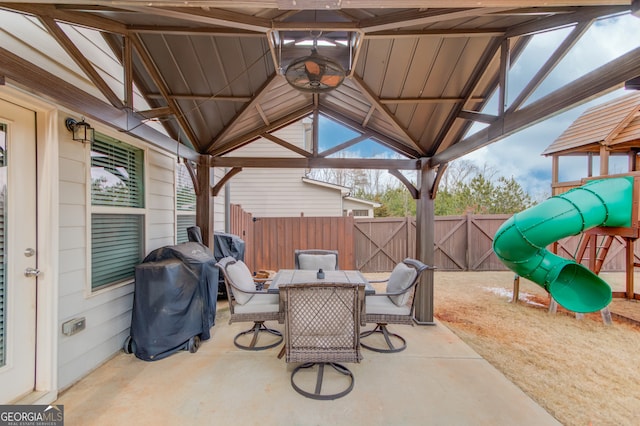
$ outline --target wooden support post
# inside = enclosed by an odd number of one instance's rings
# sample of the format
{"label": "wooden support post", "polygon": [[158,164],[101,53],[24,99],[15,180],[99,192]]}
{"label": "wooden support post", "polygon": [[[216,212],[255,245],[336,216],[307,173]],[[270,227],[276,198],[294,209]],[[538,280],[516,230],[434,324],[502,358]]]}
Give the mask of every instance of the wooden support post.
{"label": "wooden support post", "polygon": [[213,250],[214,225],[214,199],[212,192],[214,173],[213,169],[209,163],[209,156],[203,154],[199,160],[197,168],[197,175],[199,192],[196,196],[196,225],[200,227],[203,240],[203,244]]}
{"label": "wooden support post", "polygon": [[596,267],[597,249],[597,234],[593,234],[588,236],[589,240],[589,253],[588,266],[591,271],[595,271]]}
{"label": "wooden support post", "polygon": [[634,286],[634,271],[635,267],[634,246],[634,240],[628,237],[625,237],[626,265],[626,299],[635,299]]}
{"label": "wooden support post", "polygon": [[[429,167],[429,160],[424,157],[421,161],[421,168],[418,175],[418,181],[420,184],[420,190],[419,197],[416,201],[416,258],[426,264],[432,266],[434,265],[434,255],[435,233],[434,223],[435,221],[434,200],[430,197],[430,190],[435,180],[435,170]],[[420,284],[417,290],[415,306],[415,317],[416,323],[423,325],[433,325],[433,293],[434,271],[431,269],[422,272]]]}
{"label": "wooden support post", "polygon": [[520,277],[517,273],[514,277],[513,288],[512,303],[517,303],[519,298]]}

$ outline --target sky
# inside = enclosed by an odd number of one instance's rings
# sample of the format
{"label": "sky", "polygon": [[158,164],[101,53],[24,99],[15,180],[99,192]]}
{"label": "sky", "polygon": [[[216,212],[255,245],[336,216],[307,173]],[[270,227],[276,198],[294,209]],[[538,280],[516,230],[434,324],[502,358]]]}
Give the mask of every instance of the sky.
{"label": "sky", "polygon": [[[461,160],[470,161],[481,169],[496,170],[496,176],[512,177],[536,200],[543,200],[550,195],[552,157],[545,157],[540,154],[572,124],[586,109],[624,95],[627,91],[619,89],[532,126],[502,140],[463,156]],[[523,106],[528,104],[604,64],[640,46],[640,19],[627,14],[595,22],[570,51],[556,68],[543,82]],[[512,66],[509,72],[508,100],[513,100],[525,85],[544,63],[546,59],[564,39],[572,28],[566,28],[535,35],[520,58]],[[561,171],[560,180],[576,180],[586,176],[586,158],[561,159]],[[341,130],[327,122],[320,127],[320,149],[323,149],[323,135],[336,142],[335,132],[343,132],[342,136],[336,139],[343,141],[355,136],[345,129]],[[361,150],[360,155],[368,157],[390,153],[380,145],[365,142],[354,146],[352,150]],[[626,171],[626,159],[618,158],[610,168],[611,172]],[[496,114],[498,102],[489,101],[483,112]],[[470,133],[477,131],[481,126],[471,128]],[[366,149],[367,155],[361,155]]]}
{"label": "sky", "polygon": [[[486,164],[490,168],[499,169],[499,176],[512,177],[535,198],[550,196],[551,174],[551,158],[540,154],[567,129],[586,109],[624,95],[630,91],[619,89],[528,128],[500,141],[466,155],[462,159],[473,162],[481,167]],[[629,15],[625,15],[596,22],[583,36],[580,40],[525,104],[534,101],[578,77],[640,46],[640,19]],[[565,29],[535,36],[520,59],[513,65],[509,75],[509,85],[508,98],[512,99],[519,94],[519,90],[539,68],[545,59],[563,39],[570,30]],[[583,156],[570,159],[561,159],[560,180],[575,180],[586,176],[587,161]],[[611,171],[626,171],[626,159],[619,158],[611,166]]]}

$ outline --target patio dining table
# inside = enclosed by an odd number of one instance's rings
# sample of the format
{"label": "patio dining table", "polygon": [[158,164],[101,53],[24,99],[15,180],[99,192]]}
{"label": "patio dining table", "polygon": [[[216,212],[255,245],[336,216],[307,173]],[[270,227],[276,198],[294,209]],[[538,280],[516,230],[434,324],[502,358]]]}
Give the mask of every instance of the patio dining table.
{"label": "patio dining table", "polygon": [[356,270],[330,270],[324,271],[324,278],[318,278],[316,270],[288,269],[284,269],[278,271],[271,282],[267,290],[268,293],[272,293],[279,294],[279,287],[291,284],[320,283],[342,283],[365,284],[365,295],[370,295],[375,294],[375,290],[361,272]]}

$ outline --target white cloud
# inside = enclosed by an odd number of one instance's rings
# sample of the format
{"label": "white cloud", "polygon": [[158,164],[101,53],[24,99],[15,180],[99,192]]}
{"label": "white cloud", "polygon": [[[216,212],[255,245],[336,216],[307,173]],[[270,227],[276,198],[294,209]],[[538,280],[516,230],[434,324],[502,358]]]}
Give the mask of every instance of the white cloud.
{"label": "white cloud", "polygon": [[[541,156],[542,152],[569,127],[572,122],[589,107],[600,104],[616,97],[621,96],[626,92],[620,89],[528,128],[500,141],[462,157],[481,166],[486,165],[499,170],[499,174],[508,177],[512,176],[531,194],[538,198],[543,194],[550,195],[551,171],[551,158]],[[553,72],[544,81],[528,102],[533,101],[629,51],[640,46],[640,19],[626,15],[597,22],[589,29]],[[571,29],[564,29],[556,32],[550,32],[535,36],[519,60],[515,63],[510,72],[510,88],[509,99],[514,100],[519,91],[534,74]],[[561,161],[563,175],[584,177],[586,173],[586,161]]]}

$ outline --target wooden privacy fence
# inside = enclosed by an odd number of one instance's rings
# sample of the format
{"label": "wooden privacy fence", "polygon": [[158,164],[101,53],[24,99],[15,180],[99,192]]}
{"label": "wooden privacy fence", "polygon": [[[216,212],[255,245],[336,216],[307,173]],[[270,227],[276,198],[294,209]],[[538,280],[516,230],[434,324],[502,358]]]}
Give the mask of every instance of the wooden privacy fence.
{"label": "wooden privacy fence", "polygon": [[[355,269],[353,237],[354,228],[353,217],[293,217],[271,218],[253,218],[249,215],[237,213],[233,216],[231,223],[231,232],[242,237],[246,241],[245,260],[251,271],[265,270],[294,269],[294,249],[326,249],[339,250],[339,264],[341,269]],[[242,223],[237,223],[233,220],[237,217],[242,219]],[[232,211],[240,208],[233,206]]]}
{"label": "wooden privacy fence", "polygon": [[[415,245],[416,229],[415,218],[385,218],[313,217],[253,218],[237,206],[232,206],[231,232],[242,237],[246,244],[245,260],[251,271],[287,269],[294,266],[293,254],[295,249],[317,248],[339,250],[339,262],[341,269],[357,269],[363,272],[387,272],[406,257],[415,257]],[[462,216],[435,216],[434,263],[438,270],[449,271],[494,271],[507,270],[492,250],[493,237],[498,229],[511,215],[466,215]],[[623,238],[615,238],[601,271],[624,271],[626,262]],[[573,236],[558,241],[558,253],[564,257],[574,257],[582,236]],[[640,252],[636,249],[636,262],[640,262]]]}

